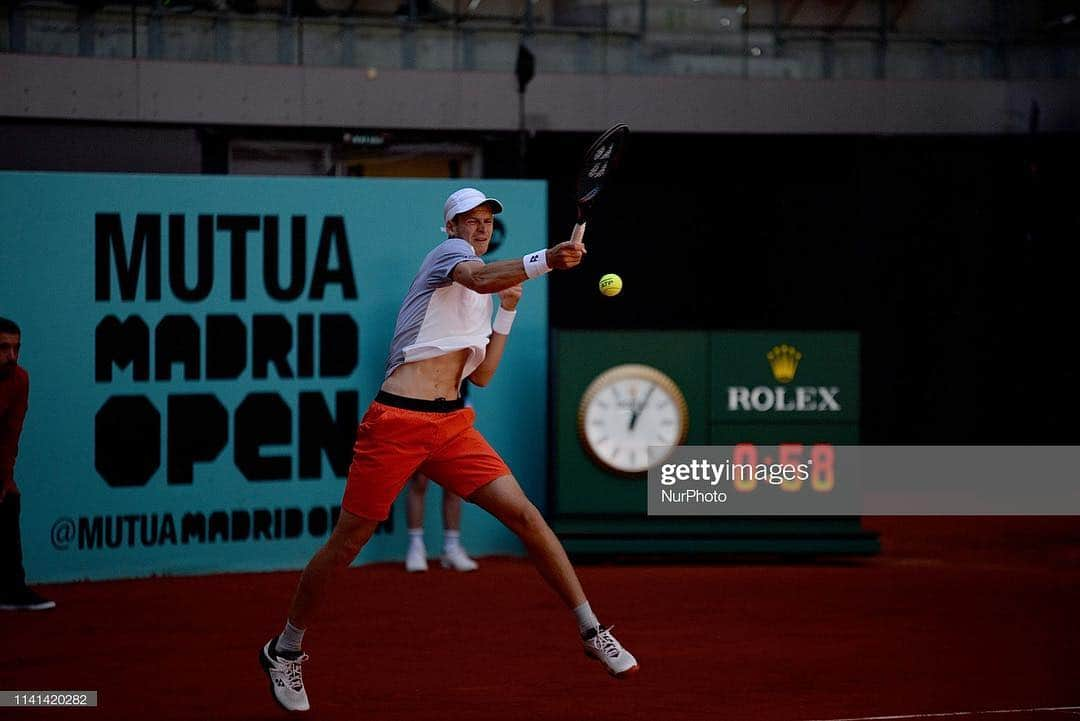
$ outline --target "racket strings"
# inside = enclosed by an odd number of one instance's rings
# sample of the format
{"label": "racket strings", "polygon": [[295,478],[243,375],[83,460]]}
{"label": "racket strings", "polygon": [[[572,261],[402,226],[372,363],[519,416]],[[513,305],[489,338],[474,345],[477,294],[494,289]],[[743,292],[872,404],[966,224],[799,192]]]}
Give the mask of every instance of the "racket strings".
{"label": "racket strings", "polygon": [[601,179],[607,174],[611,158],[614,152],[615,147],[615,143],[608,143],[600,147],[592,154],[587,176],[594,179]]}
{"label": "racket strings", "polygon": [[625,138],[629,131],[628,126],[620,125],[608,131],[595,142],[586,153],[583,165],[579,172],[578,181],[578,194],[579,214],[592,204],[602,187],[617,165]]}

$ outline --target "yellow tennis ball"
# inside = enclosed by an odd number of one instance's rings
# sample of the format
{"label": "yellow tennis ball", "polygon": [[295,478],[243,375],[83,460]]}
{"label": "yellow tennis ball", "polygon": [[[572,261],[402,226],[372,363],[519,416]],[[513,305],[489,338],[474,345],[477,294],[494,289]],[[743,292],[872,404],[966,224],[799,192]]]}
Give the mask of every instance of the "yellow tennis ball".
{"label": "yellow tennis ball", "polygon": [[613,273],[609,273],[602,276],[599,282],[599,289],[602,294],[606,296],[615,296],[621,292],[623,285],[622,279],[617,275]]}

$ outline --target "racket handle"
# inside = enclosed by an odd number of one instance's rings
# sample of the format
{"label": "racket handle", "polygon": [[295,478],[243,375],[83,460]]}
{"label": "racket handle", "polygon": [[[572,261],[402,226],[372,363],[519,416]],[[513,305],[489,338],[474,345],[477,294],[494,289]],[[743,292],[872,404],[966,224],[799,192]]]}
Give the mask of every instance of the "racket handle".
{"label": "racket handle", "polygon": [[575,243],[582,243],[586,225],[586,221],[582,221],[575,224],[571,237],[571,241]]}

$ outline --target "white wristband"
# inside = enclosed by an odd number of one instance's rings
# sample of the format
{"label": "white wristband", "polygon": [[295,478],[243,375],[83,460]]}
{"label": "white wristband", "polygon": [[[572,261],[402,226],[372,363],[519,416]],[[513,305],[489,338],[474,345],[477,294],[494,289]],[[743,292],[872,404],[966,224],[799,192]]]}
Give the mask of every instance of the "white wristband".
{"label": "white wristband", "polygon": [[541,249],[541,250],[528,254],[523,257],[524,269],[528,278],[532,279],[552,271],[548,264],[546,258],[546,253],[547,249]]}
{"label": "white wristband", "polygon": [[514,320],[516,316],[516,310],[508,310],[500,306],[497,312],[492,326],[493,332],[508,336]]}

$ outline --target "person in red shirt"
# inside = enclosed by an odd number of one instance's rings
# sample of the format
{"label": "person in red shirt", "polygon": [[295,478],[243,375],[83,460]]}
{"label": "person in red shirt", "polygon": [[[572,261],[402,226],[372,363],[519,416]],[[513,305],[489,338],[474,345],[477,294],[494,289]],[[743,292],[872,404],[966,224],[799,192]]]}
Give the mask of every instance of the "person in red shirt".
{"label": "person in red shirt", "polygon": [[56,603],[42,597],[26,585],[22,557],[19,520],[21,507],[20,492],[14,478],[14,469],[20,436],[28,406],[29,374],[17,364],[22,340],[19,326],[11,320],[0,318],[0,610],[44,610],[54,608]]}

